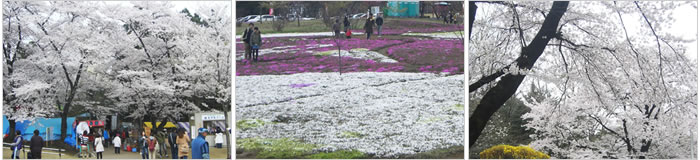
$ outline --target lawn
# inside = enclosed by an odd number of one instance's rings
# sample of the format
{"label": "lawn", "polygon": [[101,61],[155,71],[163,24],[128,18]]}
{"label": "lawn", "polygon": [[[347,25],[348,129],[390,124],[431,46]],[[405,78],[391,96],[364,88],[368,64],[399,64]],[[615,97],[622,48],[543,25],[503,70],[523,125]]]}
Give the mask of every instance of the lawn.
{"label": "lawn", "polygon": [[[301,25],[297,26],[297,21],[287,23],[283,30],[284,31],[275,31],[273,28],[272,22],[261,22],[255,23],[255,26],[259,28],[262,33],[295,33],[318,32],[330,32],[330,29],[324,25],[320,19],[313,20],[300,21]],[[248,25],[248,23],[244,23],[240,26],[236,27],[236,35],[242,35],[243,32]]]}
{"label": "lawn", "polygon": [[[385,25],[383,26],[383,30],[390,31],[396,29],[403,31],[413,29],[419,32],[426,29],[431,30],[439,30],[442,28],[449,27],[449,29],[444,29],[452,31],[456,29],[460,30],[463,29],[463,25],[445,24],[440,20],[425,18],[385,18]],[[321,19],[315,19],[313,20],[300,21],[300,25],[298,27],[296,21],[290,22],[286,24],[282,31],[275,31],[272,26],[272,22],[260,22],[254,24],[258,27],[263,34],[278,33],[298,33],[321,32],[331,32],[331,28],[324,25]],[[353,32],[364,32],[362,26],[363,28],[365,22],[364,19],[353,19],[351,21]],[[236,35],[242,35],[243,31],[248,27],[248,23],[244,23],[240,26],[236,27]]]}

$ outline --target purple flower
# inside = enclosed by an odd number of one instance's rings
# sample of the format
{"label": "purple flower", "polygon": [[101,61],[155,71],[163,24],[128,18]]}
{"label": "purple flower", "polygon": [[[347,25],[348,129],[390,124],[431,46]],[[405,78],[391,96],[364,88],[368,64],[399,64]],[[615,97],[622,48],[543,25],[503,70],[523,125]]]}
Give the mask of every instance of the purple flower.
{"label": "purple flower", "polygon": [[290,87],[293,88],[300,88],[307,87],[313,85],[314,85],[314,83],[310,83],[306,84],[302,83],[300,84],[291,84]]}

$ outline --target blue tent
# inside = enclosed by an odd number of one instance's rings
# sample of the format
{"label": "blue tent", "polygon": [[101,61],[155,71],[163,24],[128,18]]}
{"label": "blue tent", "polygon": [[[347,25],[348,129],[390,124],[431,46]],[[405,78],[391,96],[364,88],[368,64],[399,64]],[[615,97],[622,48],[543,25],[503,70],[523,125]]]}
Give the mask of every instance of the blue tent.
{"label": "blue tent", "polygon": [[[15,130],[21,131],[23,138],[27,140],[31,139],[34,130],[39,130],[40,134],[39,135],[45,140],[49,140],[53,141],[55,140],[59,140],[61,135],[60,131],[61,123],[61,118],[37,118],[33,122],[28,120],[16,122]],[[67,133],[67,137],[63,141],[72,146],[75,146],[74,128],[72,126],[73,121],[75,121],[75,117],[67,117],[68,128]],[[3,116],[3,134],[9,134],[9,122],[6,116]],[[52,128],[52,134],[47,139],[46,134],[47,128]]]}

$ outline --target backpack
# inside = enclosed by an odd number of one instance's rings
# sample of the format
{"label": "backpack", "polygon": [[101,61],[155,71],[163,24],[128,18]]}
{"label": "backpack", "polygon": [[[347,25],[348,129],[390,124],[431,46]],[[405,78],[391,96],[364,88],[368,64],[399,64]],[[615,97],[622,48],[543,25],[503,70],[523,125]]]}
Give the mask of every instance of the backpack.
{"label": "backpack", "polygon": [[155,144],[156,140],[148,140],[148,147],[149,151],[154,151],[155,149]]}
{"label": "backpack", "polygon": [[346,35],[346,37],[350,38],[352,34],[351,30],[347,30]]}

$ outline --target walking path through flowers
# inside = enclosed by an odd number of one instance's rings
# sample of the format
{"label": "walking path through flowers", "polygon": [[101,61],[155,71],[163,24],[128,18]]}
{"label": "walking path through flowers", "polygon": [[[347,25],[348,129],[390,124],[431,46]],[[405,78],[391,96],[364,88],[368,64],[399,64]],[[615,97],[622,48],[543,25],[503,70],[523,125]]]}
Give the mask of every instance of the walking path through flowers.
{"label": "walking path through flowers", "polygon": [[[331,37],[331,33],[292,33],[263,35],[263,47],[260,51],[260,61],[254,63],[243,58],[243,44],[237,43],[236,82],[236,110],[238,151],[267,145],[266,150],[273,152],[292,151],[296,157],[306,154],[340,151],[356,151],[373,158],[399,158],[436,150],[464,146],[464,41],[458,36],[450,36],[464,27],[443,26],[432,24],[421,24],[425,26],[435,26],[429,29],[397,28],[386,27],[385,35],[367,40],[362,36],[337,40]],[[294,144],[290,150],[268,148],[277,145],[281,146]]]}

